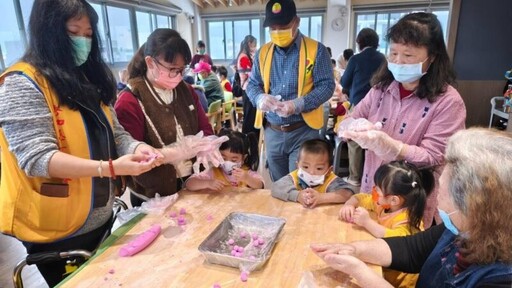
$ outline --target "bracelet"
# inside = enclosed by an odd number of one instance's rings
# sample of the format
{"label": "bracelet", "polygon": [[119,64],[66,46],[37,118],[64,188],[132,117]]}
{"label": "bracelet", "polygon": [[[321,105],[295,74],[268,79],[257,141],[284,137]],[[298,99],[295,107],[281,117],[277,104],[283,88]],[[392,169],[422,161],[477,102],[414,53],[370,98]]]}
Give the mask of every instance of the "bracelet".
{"label": "bracelet", "polygon": [[103,170],[102,165],[103,161],[101,160],[98,161],[100,162],[98,167],[98,169],[97,167],[98,173],[100,178],[103,178]]}
{"label": "bracelet", "polygon": [[116,177],[113,165],[112,159],[107,160],[109,161],[109,168],[111,176],[112,179],[115,180],[116,180]]}

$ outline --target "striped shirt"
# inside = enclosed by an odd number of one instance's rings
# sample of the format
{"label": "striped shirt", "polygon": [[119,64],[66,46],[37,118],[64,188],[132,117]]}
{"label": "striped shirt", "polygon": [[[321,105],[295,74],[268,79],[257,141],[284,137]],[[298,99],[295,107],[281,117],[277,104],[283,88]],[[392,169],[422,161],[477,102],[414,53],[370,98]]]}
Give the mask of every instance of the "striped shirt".
{"label": "striped shirt", "polygon": [[[293,100],[296,108],[295,114],[285,118],[283,118],[272,112],[266,112],[266,118],[272,124],[278,125],[289,124],[304,121],[301,112],[308,112],[313,110],[320,106],[331,98],[333,94],[335,86],[333,72],[329,54],[326,48],[323,44],[319,43],[316,57],[316,61],[314,61],[313,76],[314,81],[313,88],[308,94],[303,97],[298,98],[298,79],[299,57],[300,48],[302,41],[302,35],[300,31],[291,46],[285,49],[281,48],[276,45],[273,53],[270,76],[270,89],[268,94],[274,95],[281,95],[283,101]],[[258,101],[262,96],[264,86],[259,64],[259,51],[255,55],[252,71],[246,91],[248,97],[256,108]]]}

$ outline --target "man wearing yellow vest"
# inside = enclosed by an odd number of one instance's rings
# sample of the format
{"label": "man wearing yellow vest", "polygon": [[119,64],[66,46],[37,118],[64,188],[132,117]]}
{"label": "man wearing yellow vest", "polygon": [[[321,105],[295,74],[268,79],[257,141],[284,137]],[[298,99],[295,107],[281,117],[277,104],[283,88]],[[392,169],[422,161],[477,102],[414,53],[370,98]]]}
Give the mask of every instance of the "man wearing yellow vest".
{"label": "man wearing yellow vest", "polygon": [[291,0],[271,0],[267,3],[264,25],[270,29],[271,42],[262,46],[254,59],[253,69],[246,92],[249,99],[259,110],[256,115],[255,128],[261,128],[265,122],[264,128],[267,158],[270,175],[273,181],[280,179],[295,169],[299,148],[302,142],[309,139],[320,138],[319,130],[323,125],[323,104],[332,96],[335,86],[329,53],[324,45],[301,34],[298,29],[301,19],[297,17],[295,3]]}

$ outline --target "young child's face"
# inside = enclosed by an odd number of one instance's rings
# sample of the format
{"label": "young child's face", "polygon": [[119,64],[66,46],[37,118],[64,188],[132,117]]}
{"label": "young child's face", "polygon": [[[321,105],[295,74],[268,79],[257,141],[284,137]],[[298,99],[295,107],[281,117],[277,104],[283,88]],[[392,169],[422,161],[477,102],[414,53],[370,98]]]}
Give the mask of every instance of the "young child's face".
{"label": "young child's face", "polygon": [[300,154],[299,161],[297,162],[297,166],[308,173],[312,175],[325,175],[331,167],[330,168],[329,162],[329,158],[327,153],[319,154],[314,153],[310,153],[302,151]]}
{"label": "young child's face", "polygon": [[244,158],[242,154],[238,153],[234,153],[229,149],[224,149],[226,150],[221,150],[220,152],[224,160],[225,161],[229,161],[238,163],[242,163]]}

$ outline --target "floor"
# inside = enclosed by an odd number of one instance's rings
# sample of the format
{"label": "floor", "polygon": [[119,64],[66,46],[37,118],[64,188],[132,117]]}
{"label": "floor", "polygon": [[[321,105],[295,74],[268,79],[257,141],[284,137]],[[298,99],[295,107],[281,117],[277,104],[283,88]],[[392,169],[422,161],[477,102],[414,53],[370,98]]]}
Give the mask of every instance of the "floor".
{"label": "floor", "polygon": [[[0,287],[4,288],[13,287],[12,277],[14,268],[18,262],[26,256],[26,250],[20,242],[14,238],[1,234],[0,235]],[[22,278],[24,286],[28,288],[34,287],[41,288],[47,288],[47,285],[35,266],[27,266],[23,269]],[[269,175],[268,170],[264,168],[264,164],[260,166],[259,172],[262,174],[265,181],[265,187],[269,189],[272,182],[271,181]],[[120,198],[128,204],[130,203],[129,199],[129,195],[125,194]],[[261,163],[265,163],[264,154],[260,162]]]}

